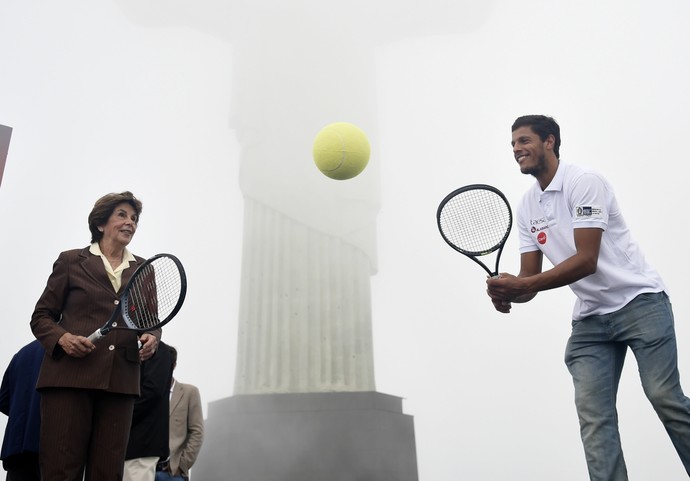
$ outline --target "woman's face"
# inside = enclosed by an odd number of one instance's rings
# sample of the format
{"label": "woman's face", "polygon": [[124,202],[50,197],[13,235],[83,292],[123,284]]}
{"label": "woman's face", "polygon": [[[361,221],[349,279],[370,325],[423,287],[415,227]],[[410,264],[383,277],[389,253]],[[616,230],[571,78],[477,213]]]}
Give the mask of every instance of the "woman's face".
{"label": "woman's face", "polygon": [[103,235],[102,242],[118,244],[123,246],[127,246],[133,238],[137,228],[138,217],[133,207],[127,201],[117,205],[105,225],[100,226],[103,230]]}

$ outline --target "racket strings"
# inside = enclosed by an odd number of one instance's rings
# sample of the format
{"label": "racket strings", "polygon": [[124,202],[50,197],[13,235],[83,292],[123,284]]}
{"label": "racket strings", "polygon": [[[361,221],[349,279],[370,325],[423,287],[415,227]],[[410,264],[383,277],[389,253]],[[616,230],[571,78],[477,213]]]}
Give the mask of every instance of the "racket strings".
{"label": "racket strings", "polygon": [[165,321],[173,313],[179,302],[182,290],[182,279],[180,271],[176,263],[168,257],[160,257],[142,268],[132,283],[127,298],[126,315],[134,326],[138,329],[145,329],[153,327]]}
{"label": "racket strings", "polygon": [[506,200],[493,191],[485,189],[472,189],[460,193],[449,200],[442,208],[439,218],[441,230],[447,240],[459,249],[469,254],[476,255],[485,255],[499,248],[509,231],[512,221],[512,215]]}

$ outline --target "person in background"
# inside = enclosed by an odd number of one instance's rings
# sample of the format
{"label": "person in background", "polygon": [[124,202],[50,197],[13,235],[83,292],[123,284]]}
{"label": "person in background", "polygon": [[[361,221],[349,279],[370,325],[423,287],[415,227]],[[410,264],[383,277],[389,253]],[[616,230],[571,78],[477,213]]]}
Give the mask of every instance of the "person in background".
{"label": "person in background", "polygon": [[[617,392],[627,350],[631,349],[636,359],[643,389],[665,428],[686,470],[690,475],[690,402],[681,389],[672,306],[663,281],[657,271],[649,264],[629,231],[611,186],[604,177],[592,170],[560,161],[560,128],[553,118],[541,115],[531,115],[517,118],[512,127],[513,156],[523,174],[531,175],[537,180],[524,196],[518,210],[517,222],[520,239],[520,270],[518,276],[502,273],[498,277],[487,279],[487,291],[497,311],[509,313],[513,304],[530,301],[539,292],[568,285],[576,295],[571,334],[566,348],[565,361],[574,381],[575,400],[590,479],[598,481],[626,481],[628,477],[621,445],[616,404]],[[545,255],[553,268],[544,270],[542,264]]]}
{"label": "person in background", "polygon": [[[175,480],[173,481],[189,480],[190,470],[195,462],[202,446],[204,428],[203,411],[199,391],[195,385],[178,383],[173,376],[170,388],[169,429],[169,436],[170,458],[166,461],[161,463],[156,474],[156,481]],[[177,351],[174,347],[169,346],[171,354],[172,367],[173,371],[177,364]]]}
{"label": "person in background", "polygon": [[0,388],[0,411],[8,416],[0,457],[4,468],[7,472],[6,481],[40,481],[39,461],[40,409],[40,396],[36,389],[36,382],[45,350],[38,341],[34,340],[19,350],[12,358],[4,374]]}
{"label": "person in background", "polygon": [[161,330],[140,334],[130,330],[114,330],[94,344],[87,337],[106,322],[118,303],[118,296],[134,272],[145,260],[126,249],[136,233],[143,205],[130,191],[107,194],[96,201],[88,217],[91,242],[87,247],[60,252],[31,318],[31,329],[46,351],[36,385],[41,394],[41,426],[39,458],[42,481],[61,481],[77,479],[83,469],[85,481],[100,481],[122,478],[126,450],[135,398],[139,395],[140,362],[149,359],[155,352]]}
{"label": "person in background", "polygon": [[124,481],[154,481],[158,462],[167,459],[169,455],[169,391],[172,380],[172,358],[169,348],[163,341],[159,341],[156,353],[149,359],[143,362],[141,367],[140,390],[140,396],[135,400],[131,427],[125,459]]}

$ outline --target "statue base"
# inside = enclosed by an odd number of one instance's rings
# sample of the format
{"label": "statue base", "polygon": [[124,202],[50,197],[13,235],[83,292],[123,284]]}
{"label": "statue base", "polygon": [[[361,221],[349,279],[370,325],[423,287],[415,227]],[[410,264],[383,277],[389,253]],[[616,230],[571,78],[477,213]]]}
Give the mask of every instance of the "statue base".
{"label": "statue base", "polygon": [[284,393],[234,396],[209,403],[203,445],[198,459],[191,472],[193,479],[205,481],[418,481],[417,465],[413,421],[411,416],[403,414],[401,398],[375,392],[331,392],[327,393]]}

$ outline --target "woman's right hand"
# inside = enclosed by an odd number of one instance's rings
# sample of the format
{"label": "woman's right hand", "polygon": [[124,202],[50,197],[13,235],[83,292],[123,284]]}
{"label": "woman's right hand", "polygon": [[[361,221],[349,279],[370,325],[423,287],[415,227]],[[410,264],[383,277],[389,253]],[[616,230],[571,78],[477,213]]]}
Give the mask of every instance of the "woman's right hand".
{"label": "woman's right hand", "polygon": [[84,336],[79,336],[69,333],[65,333],[59,338],[58,343],[65,353],[71,357],[82,358],[88,355],[95,349],[95,345]]}

